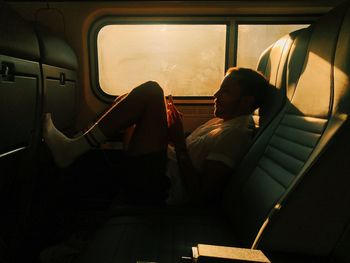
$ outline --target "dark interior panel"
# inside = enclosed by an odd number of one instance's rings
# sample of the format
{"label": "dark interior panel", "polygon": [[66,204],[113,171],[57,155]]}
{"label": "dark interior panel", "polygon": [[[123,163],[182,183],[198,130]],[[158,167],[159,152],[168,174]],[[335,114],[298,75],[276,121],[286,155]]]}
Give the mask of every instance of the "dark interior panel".
{"label": "dark interior panel", "polygon": [[4,56],[0,56],[0,62],[2,66],[2,71],[0,77],[0,119],[2,123],[0,131],[0,153],[4,153],[15,149],[22,146],[28,146],[34,131],[36,118],[40,77],[39,63]]}
{"label": "dark interior panel", "polygon": [[44,80],[45,94],[45,112],[51,113],[53,121],[58,128],[63,131],[68,128],[74,126],[76,113],[76,81],[77,77],[75,71],[60,68],[47,65],[43,65]]}

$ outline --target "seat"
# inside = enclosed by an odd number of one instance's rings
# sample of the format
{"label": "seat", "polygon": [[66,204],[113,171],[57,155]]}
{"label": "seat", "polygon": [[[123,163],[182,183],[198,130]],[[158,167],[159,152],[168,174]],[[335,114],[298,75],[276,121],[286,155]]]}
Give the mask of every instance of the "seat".
{"label": "seat", "polygon": [[[329,258],[337,245],[350,219],[350,210],[345,208],[350,203],[349,182],[349,161],[350,148],[348,136],[349,132],[350,94],[349,78],[350,70],[350,13],[349,2],[346,2],[323,17],[308,28],[296,34],[286,55],[286,64],[279,79],[285,79],[287,96],[286,103],[265,127],[246,155],[225,191],[222,207],[207,211],[207,214],[186,214],[176,215],[169,213],[129,215],[113,217],[97,231],[80,256],[80,262],[135,262],[139,260],[162,262],[179,262],[181,257],[189,255],[191,247],[199,243],[260,248],[272,257],[276,254],[309,255],[319,258]],[[265,54],[273,62],[276,58],[271,51]]]}
{"label": "seat", "polygon": [[44,112],[50,112],[55,126],[67,135],[71,135],[73,132],[73,127],[75,122],[76,112],[77,73],[78,65],[76,54],[70,46],[62,39],[52,34],[48,29],[41,25],[37,24],[35,27],[40,47],[40,64],[42,68],[43,76],[43,82],[44,90],[43,94],[44,100]]}
{"label": "seat", "polygon": [[38,141],[38,120],[40,106],[41,84],[39,61],[39,45],[33,28],[29,23],[25,21],[17,14],[8,8],[6,4],[1,3],[0,18],[0,72],[0,113],[1,126],[0,135],[0,156],[15,151],[27,149],[31,145]]}
{"label": "seat", "polygon": [[[264,94],[262,106],[253,113],[252,116],[253,121],[251,125],[255,127],[256,134],[260,128],[264,128],[278,113],[286,102],[286,100],[291,98],[294,93],[297,79],[299,75],[303,65],[302,61],[305,56],[308,39],[302,38],[297,38],[297,36],[304,33],[307,29],[301,29],[296,31],[292,32],[278,40],[269,47],[261,54],[257,64],[257,70],[263,74],[269,81],[270,87]],[[295,69],[291,70],[287,69],[287,65],[291,65]],[[293,61],[288,61],[288,59],[293,59]],[[298,44],[294,43],[298,40]],[[294,50],[296,46],[298,50]]]}
{"label": "seat", "polygon": [[[42,102],[41,98],[42,92],[42,86],[39,62],[40,57],[38,40],[31,24],[9,8],[7,4],[0,2],[0,120],[1,124],[0,133],[0,200],[1,213],[0,220],[1,224],[0,231],[2,251],[1,259],[5,260],[5,253],[12,253],[17,250],[23,237],[21,230],[26,228],[27,207],[30,202],[33,178],[35,174],[37,161],[36,160],[37,150],[40,143],[41,112]],[[12,251],[4,251],[4,245]]]}

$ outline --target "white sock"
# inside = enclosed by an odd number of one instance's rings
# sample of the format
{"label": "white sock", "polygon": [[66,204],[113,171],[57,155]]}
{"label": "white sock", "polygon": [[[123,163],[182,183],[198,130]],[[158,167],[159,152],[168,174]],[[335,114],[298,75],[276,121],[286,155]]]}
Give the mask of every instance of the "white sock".
{"label": "white sock", "polygon": [[106,138],[97,125],[96,125],[83,135],[79,137],[71,139],[67,137],[56,128],[53,123],[51,118],[51,114],[47,113],[44,120],[43,127],[43,135],[44,139],[51,151],[53,155],[56,165],[62,168],[67,167],[77,158],[88,151],[93,147],[97,147],[101,142],[105,141]]}

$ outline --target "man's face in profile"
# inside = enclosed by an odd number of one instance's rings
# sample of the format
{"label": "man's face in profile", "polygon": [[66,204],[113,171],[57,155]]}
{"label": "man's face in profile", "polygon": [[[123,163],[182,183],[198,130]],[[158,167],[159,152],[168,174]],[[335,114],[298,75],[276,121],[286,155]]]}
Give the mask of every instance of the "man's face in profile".
{"label": "man's face in profile", "polygon": [[224,78],[218,91],[214,94],[215,100],[214,99],[215,104],[215,108],[214,113],[216,117],[221,118],[225,120],[230,119],[236,116],[237,109],[240,105],[240,101],[242,97],[241,93],[241,89],[237,81],[230,75],[229,75]]}

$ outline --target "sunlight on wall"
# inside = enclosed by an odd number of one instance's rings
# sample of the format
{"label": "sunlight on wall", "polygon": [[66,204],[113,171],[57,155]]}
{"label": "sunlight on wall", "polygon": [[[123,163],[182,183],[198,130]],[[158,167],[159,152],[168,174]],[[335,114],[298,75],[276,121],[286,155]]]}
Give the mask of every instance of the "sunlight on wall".
{"label": "sunlight on wall", "polygon": [[260,56],[263,51],[280,38],[289,33],[296,30],[307,27],[308,25],[303,24],[285,25],[238,25],[238,42],[237,61],[237,65],[241,67],[246,67],[256,69],[257,63]]}
{"label": "sunlight on wall", "polygon": [[225,65],[226,31],[226,25],[107,25],[100,30],[97,40],[99,76],[100,86],[107,94],[116,95],[128,92],[136,86],[149,80],[155,80],[163,87],[165,95],[171,94],[176,96],[208,96],[213,95],[220,85],[224,75]]}

